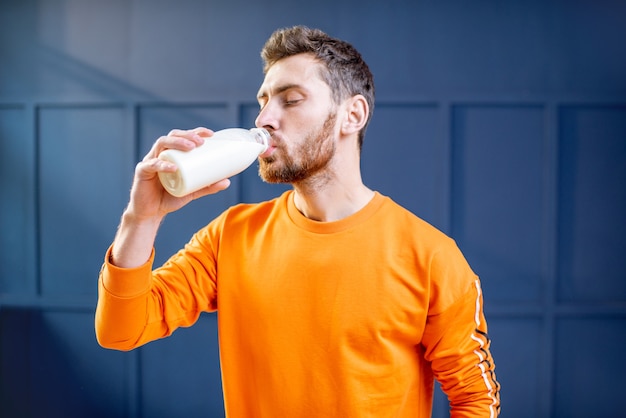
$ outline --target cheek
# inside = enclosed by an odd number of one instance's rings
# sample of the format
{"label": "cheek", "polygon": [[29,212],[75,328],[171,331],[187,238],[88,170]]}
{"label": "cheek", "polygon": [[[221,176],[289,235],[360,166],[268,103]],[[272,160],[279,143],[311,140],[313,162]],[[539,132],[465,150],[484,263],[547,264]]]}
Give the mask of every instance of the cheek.
{"label": "cheek", "polygon": [[323,106],[301,106],[285,112],[281,122],[281,130],[284,135],[286,148],[291,149],[304,145],[311,138],[318,137],[323,131],[323,135],[334,135],[337,131],[335,124],[336,118],[336,109]]}

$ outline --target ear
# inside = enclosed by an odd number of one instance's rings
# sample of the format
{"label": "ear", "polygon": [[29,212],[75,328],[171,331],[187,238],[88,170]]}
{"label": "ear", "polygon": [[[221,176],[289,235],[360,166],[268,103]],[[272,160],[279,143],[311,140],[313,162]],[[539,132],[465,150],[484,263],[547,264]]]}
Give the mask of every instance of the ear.
{"label": "ear", "polygon": [[366,125],[369,114],[369,107],[365,97],[359,94],[348,99],[344,102],[345,108],[344,117],[341,126],[341,133],[345,135],[353,134],[358,132]]}

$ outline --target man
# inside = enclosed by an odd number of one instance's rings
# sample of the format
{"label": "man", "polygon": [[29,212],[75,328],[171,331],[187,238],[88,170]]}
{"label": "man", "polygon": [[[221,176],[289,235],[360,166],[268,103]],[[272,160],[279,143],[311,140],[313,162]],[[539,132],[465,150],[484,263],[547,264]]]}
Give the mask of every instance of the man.
{"label": "man", "polygon": [[96,329],[100,345],[125,351],[170,334],[178,327],[192,325],[202,312],[219,310],[218,327],[226,414],[231,417],[427,417],[431,415],[434,377],[449,397],[452,417],[497,416],[500,403],[483,310],[479,281],[452,240],[362,182],[359,165],[361,144],[375,101],[372,75],[358,52],[349,44],[303,26],[276,31],[262,49],[265,77],[258,93],[260,111],[255,123],[273,135],[269,149],[259,157],[261,178],[270,183],[290,183],[294,189],[269,202],[233,206],[195,234],[187,245],[162,266],[152,271],[153,246],[157,231],[165,215],[200,197],[229,187],[227,179],[180,199],[166,193],[156,177],[159,171],[175,171],[177,167],[156,158],[165,148],[188,150],[212,139],[209,129],[175,130],[157,140],[143,161],[137,165],[130,201],[100,274]]}

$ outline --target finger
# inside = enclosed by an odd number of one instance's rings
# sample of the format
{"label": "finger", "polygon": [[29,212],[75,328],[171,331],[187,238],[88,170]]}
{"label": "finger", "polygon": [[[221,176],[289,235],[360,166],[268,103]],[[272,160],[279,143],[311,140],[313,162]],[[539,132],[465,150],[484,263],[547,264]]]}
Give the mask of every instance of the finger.
{"label": "finger", "polygon": [[144,158],[144,161],[148,159],[157,157],[164,149],[175,149],[183,151],[188,151],[204,143],[205,138],[212,136],[214,132],[207,128],[200,127],[190,130],[173,129],[166,136],[162,136],[157,139],[148,153]]}
{"label": "finger", "polygon": [[205,127],[198,127],[193,129],[188,130],[174,129],[169,132],[167,136],[186,138],[195,142],[203,142],[204,138],[212,136],[215,132]]}
{"label": "finger", "polygon": [[192,139],[185,137],[170,135],[158,137],[149,152],[144,157],[143,161],[158,157],[161,152],[167,149],[174,149],[184,151],[188,151],[202,144],[203,139],[199,137],[194,139]]}
{"label": "finger", "polygon": [[210,129],[203,127],[198,127],[192,130],[192,131],[196,134],[202,137],[209,137],[213,135],[214,133],[214,131]]}
{"label": "finger", "polygon": [[176,165],[170,162],[156,158],[146,158],[141,162],[137,164],[135,169],[136,177],[142,180],[147,180],[153,178],[159,172],[174,172],[178,169]]}
{"label": "finger", "polygon": [[157,146],[163,149],[175,149],[182,150],[186,151],[194,148],[204,142],[204,139],[198,135],[187,131],[183,133],[177,134],[169,134],[166,136],[159,137],[156,142]]}
{"label": "finger", "polygon": [[219,192],[228,188],[231,183],[230,179],[224,179],[219,181],[197,191],[193,193],[193,199],[197,199],[201,197]]}

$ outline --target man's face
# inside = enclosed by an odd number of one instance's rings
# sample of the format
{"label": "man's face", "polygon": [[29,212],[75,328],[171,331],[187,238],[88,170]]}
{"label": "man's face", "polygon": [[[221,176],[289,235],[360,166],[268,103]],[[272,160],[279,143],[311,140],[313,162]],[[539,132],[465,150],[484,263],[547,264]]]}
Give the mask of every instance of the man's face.
{"label": "man's face", "polygon": [[327,167],[335,152],[335,127],[336,115],[330,89],[318,74],[321,66],[311,55],[301,54],[280,60],[269,69],[257,96],[260,107],[260,112],[256,120],[256,126],[268,129],[272,134],[272,140],[269,149],[260,156],[260,167],[259,172],[263,180],[270,183],[295,183],[309,178]]}

